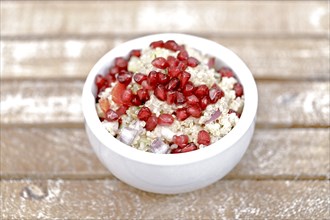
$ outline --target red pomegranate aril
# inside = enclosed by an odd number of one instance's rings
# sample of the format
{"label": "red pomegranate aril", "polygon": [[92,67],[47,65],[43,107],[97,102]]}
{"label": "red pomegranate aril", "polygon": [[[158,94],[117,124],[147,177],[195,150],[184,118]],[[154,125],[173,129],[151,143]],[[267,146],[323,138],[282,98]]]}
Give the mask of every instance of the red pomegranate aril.
{"label": "red pomegranate aril", "polygon": [[202,110],[205,110],[210,103],[209,97],[206,96],[204,97],[200,100],[199,104]]}
{"label": "red pomegranate aril", "polygon": [[131,103],[133,103],[131,104],[135,106],[139,106],[143,103],[142,102],[139,98],[139,97],[135,95],[132,99]]}
{"label": "red pomegranate aril", "polygon": [[194,105],[199,104],[199,100],[200,101],[195,95],[191,95],[191,96],[186,97],[186,103],[189,105]]}
{"label": "red pomegranate aril", "polygon": [[157,85],[158,81],[158,73],[156,71],[153,71],[149,72],[147,79],[148,84],[153,87],[155,87]]}
{"label": "red pomegranate aril", "polygon": [[181,84],[180,82],[180,87],[183,89],[186,84],[189,80],[191,76],[191,74],[185,71],[184,70],[180,76],[180,80]]}
{"label": "red pomegranate aril", "polygon": [[121,70],[127,70],[128,62],[125,58],[121,57],[117,57],[114,62],[116,67],[120,68],[118,69]]}
{"label": "red pomegranate aril", "polygon": [[124,114],[126,114],[126,112],[128,108],[129,107],[125,105],[121,105],[116,111],[116,113],[117,113],[119,117],[123,115]]}
{"label": "red pomegranate aril", "polygon": [[185,86],[184,86],[182,91],[183,93],[186,97],[192,95],[194,93],[195,89],[194,85],[193,84],[193,83],[188,81]]}
{"label": "red pomegranate aril", "polygon": [[176,91],[168,91],[166,97],[166,102],[171,105],[172,104],[174,104],[176,99]]}
{"label": "red pomegranate aril", "polygon": [[173,56],[168,56],[167,59],[167,61],[170,67],[175,67],[179,64],[179,60]]}
{"label": "red pomegranate aril", "polygon": [[141,50],[135,49],[137,50],[132,50],[129,55],[130,57],[135,56],[136,57],[140,57],[141,55]]}
{"label": "red pomegranate aril", "polygon": [[194,93],[197,97],[201,99],[203,97],[207,95],[208,95],[209,91],[209,88],[205,85],[201,85],[197,86],[195,91]]}
{"label": "red pomegranate aril", "polygon": [[149,91],[149,90],[153,90],[153,86],[149,85],[148,80],[144,80],[143,82],[142,80],[141,86],[145,89]]}
{"label": "red pomegranate aril", "polygon": [[234,74],[232,70],[230,68],[226,67],[223,67],[219,69],[218,72],[223,77],[227,77],[229,78],[234,76]]}
{"label": "red pomegranate aril", "polygon": [[110,85],[112,84],[110,83],[116,82],[116,78],[115,75],[109,74],[108,73],[105,77],[106,81],[107,79],[107,84]]}
{"label": "red pomegranate aril", "polygon": [[208,67],[210,68],[214,68],[215,64],[215,57],[211,57],[208,61]]}
{"label": "red pomegranate aril", "polygon": [[182,92],[178,92],[177,90],[176,95],[176,97],[175,104],[180,105],[184,104],[186,101],[186,99]]}
{"label": "red pomegranate aril", "polygon": [[109,110],[110,106],[109,102],[107,98],[100,98],[98,102],[100,107],[105,114],[108,110]]}
{"label": "red pomegranate aril", "polygon": [[114,75],[115,75],[120,72],[120,69],[116,66],[115,66],[111,68],[110,67],[109,74]]}
{"label": "red pomegranate aril", "polygon": [[240,83],[236,83],[234,84],[234,88],[236,96],[237,97],[241,97],[243,94],[243,88],[241,84]]}
{"label": "red pomegranate aril", "polygon": [[193,151],[198,149],[196,145],[195,144],[191,142],[192,143],[187,144],[184,148],[181,149],[181,153],[184,153]]}
{"label": "red pomegranate aril", "polygon": [[137,115],[138,119],[143,121],[147,121],[147,120],[152,114],[151,110],[147,107],[145,107],[145,106],[141,108]]}
{"label": "red pomegranate aril", "polygon": [[142,103],[143,103],[149,100],[150,98],[148,91],[145,89],[142,88],[137,91],[137,96],[140,100]]}
{"label": "red pomegranate aril", "polygon": [[170,78],[167,74],[159,73],[158,76],[158,83],[165,85],[166,84],[169,82]]}
{"label": "red pomegranate aril", "polygon": [[177,58],[178,59],[181,61],[184,60],[187,60],[189,56],[188,52],[186,50],[182,50],[178,53]]}
{"label": "red pomegranate aril", "polygon": [[95,79],[95,83],[98,89],[101,89],[107,82],[107,81],[102,75],[98,74]]}
{"label": "red pomegranate aril", "polygon": [[173,117],[171,114],[160,114],[158,118],[158,122],[156,122],[160,125],[166,126],[170,125],[174,122],[174,118]]}
{"label": "red pomegranate aril", "polygon": [[151,115],[146,121],[145,129],[148,131],[151,131],[155,129],[157,125],[158,121],[157,117],[155,115]]}
{"label": "red pomegranate aril", "polygon": [[187,112],[187,108],[178,108],[175,113],[178,120],[181,121],[182,121],[188,118],[189,117],[189,113]]}
{"label": "red pomegranate aril", "polygon": [[133,97],[134,99],[134,94],[131,89],[127,89],[125,90],[124,90],[121,96],[121,98],[123,102],[124,103],[128,105],[130,105],[132,101]]}
{"label": "red pomegranate aril", "polygon": [[242,117],[241,116],[241,114],[237,112],[232,109],[229,109],[228,114],[235,113],[238,118]]}
{"label": "red pomegranate aril", "polygon": [[198,144],[202,144],[206,146],[208,146],[210,144],[211,140],[210,136],[208,132],[204,130],[202,130],[198,132],[197,142]]}
{"label": "red pomegranate aril", "polygon": [[182,60],[184,61],[180,61],[177,66],[177,68],[181,71],[187,70],[185,69],[189,66],[188,65],[186,60]]}
{"label": "red pomegranate aril", "polygon": [[188,144],[189,138],[187,135],[174,135],[172,139],[173,143],[177,144],[180,147],[178,148],[182,148],[184,147]]}
{"label": "red pomegranate aril", "polygon": [[195,67],[199,65],[200,62],[195,58],[193,57],[189,57],[187,60],[187,65],[191,67]]}
{"label": "red pomegranate aril", "polygon": [[178,87],[180,83],[180,80],[178,78],[174,77],[169,81],[169,82],[166,87],[167,90],[176,90]]}
{"label": "red pomegranate aril", "polygon": [[165,69],[170,65],[168,64],[166,59],[162,57],[158,57],[156,58],[151,62],[154,67],[161,69]]}
{"label": "red pomegranate aril", "polygon": [[105,113],[105,119],[110,122],[115,121],[120,117],[118,115],[114,110],[110,109]]}
{"label": "red pomegranate aril", "polygon": [[181,71],[178,67],[172,66],[171,65],[168,69],[168,75],[173,78],[174,77],[178,77],[181,72]]}
{"label": "red pomegranate aril", "polygon": [[133,76],[132,72],[126,71],[122,71],[118,73],[117,78],[118,82],[122,84],[127,85],[131,82],[132,78],[132,74]]}
{"label": "red pomegranate aril", "polygon": [[163,47],[167,49],[175,52],[179,50],[180,48],[180,47],[176,42],[172,40],[169,40],[165,42]]}
{"label": "red pomegranate aril", "polygon": [[224,96],[224,92],[222,91],[220,87],[215,84],[214,84],[209,91],[209,95],[210,101],[213,105],[215,103]]}
{"label": "red pomegranate aril", "polygon": [[187,113],[193,117],[197,118],[201,117],[202,113],[202,111],[199,105],[190,105],[192,106],[188,106],[187,109]]}
{"label": "red pomegranate aril", "polygon": [[154,91],[154,94],[159,100],[164,101],[166,100],[166,91],[164,85],[159,84],[159,86],[158,84]]}
{"label": "red pomegranate aril", "polygon": [[164,43],[161,39],[160,41],[155,41],[150,44],[150,47],[154,49],[154,48],[161,47],[161,49],[164,45]]}
{"label": "red pomegranate aril", "polygon": [[170,153],[173,154],[181,153],[181,149],[179,148],[174,148],[176,149],[172,149]]}
{"label": "red pomegranate aril", "polygon": [[147,75],[141,73],[137,73],[135,74],[134,74],[133,78],[135,82],[136,82],[141,85],[142,81],[146,80],[147,79]]}

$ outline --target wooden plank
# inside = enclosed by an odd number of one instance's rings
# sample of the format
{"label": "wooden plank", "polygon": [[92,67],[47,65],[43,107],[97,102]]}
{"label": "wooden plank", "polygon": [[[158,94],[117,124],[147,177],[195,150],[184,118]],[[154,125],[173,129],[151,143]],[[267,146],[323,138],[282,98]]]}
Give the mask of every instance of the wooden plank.
{"label": "wooden plank", "polygon": [[323,181],[219,181],[209,187],[190,193],[175,195],[161,195],[143,192],[126,185],[117,180],[90,181],[76,181],[50,180],[32,181],[28,180],[14,181],[1,181],[2,205],[2,218],[7,219],[65,218],[72,219],[192,219],[266,219],[329,219],[329,181]]}
{"label": "wooden plank", "polygon": [[27,2],[1,2],[1,28],[3,36],[60,35],[81,35],[120,34],[160,32],[224,33],[229,34],[259,34],[274,35],[307,34],[328,36],[329,16],[328,5],[326,1],[301,1],[287,2],[269,1],[265,2],[251,1],[243,2],[211,1],[195,1],[191,2],[183,1],[122,1],[100,2],[88,1],[80,3],[59,1],[53,2],[39,2],[31,1]]}
{"label": "wooden plank", "polygon": [[[95,155],[87,139],[84,129],[52,128],[45,129],[41,128],[7,128],[1,132],[1,163],[1,177],[6,179],[11,178],[60,178],[75,179],[112,178],[111,174],[103,167]],[[225,177],[225,179],[325,179],[329,178],[330,169],[329,130],[325,129],[257,129],[250,145],[244,157],[234,170]]]}
{"label": "wooden plank", "polygon": [[[1,121],[2,125],[19,124],[69,123],[83,123],[80,101],[83,82],[78,80],[74,81],[65,80],[61,81],[47,80],[38,80],[40,81],[27,80],[19,81],[12,80],[8,81],[3,81],[0,89],[1,93]],[[287,127],[306,126],[329,126],[330,99],[329,95],[330,83],[328,82],[269,82],[262,81],[257,83],[259,92],[259,105],[257,121],[259,125],[272,127],[273,126]]]}
{"label": "wooden plank", "polygon": [[[2,71],[0,76],[4,79],[23,78],[85,78],[90,70],[100,57],[116,45],[132,38],[132,37],[95,38],[91,39],[70,38],[62,39],[34,39],[26,41],[24,40],[5,40],[1,42]],[[328,79],[330,70],[329,61],[329,42],[327,38],[318,39],[308,38],[297,39],[295,38],[268,39],[208,37],[205,37],[215,41],[231,49],[239,55],[247,64],[256,78],[261,79]]]}

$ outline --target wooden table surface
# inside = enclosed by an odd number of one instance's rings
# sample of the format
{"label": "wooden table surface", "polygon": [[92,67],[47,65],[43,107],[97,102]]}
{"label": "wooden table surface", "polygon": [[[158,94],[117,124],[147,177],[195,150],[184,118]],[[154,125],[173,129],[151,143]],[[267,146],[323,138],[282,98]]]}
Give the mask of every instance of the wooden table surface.
{"label": "wooden table surface", "polygon": [[[72,1],[68,2],[54,1],[1,1],[1,219],[43,219],[52,218],[64,219],[265,219],[330,219],[330,198],[329,93],[329,1],[231,1],[112,1],[106,2]],[[97,159],[86,137],[80,103],[84,79],[95,62],[108,50],[125,41],[143,35],[161,32],[176,32],[193,34],[211,39],[233,50],[247,63],[256,78],[260,98],[256,131],[251,144],[241,162],[223,179],[203,189],[189,193],[176,195],[158,195],[137,190],[121,182],[105,169]]]}

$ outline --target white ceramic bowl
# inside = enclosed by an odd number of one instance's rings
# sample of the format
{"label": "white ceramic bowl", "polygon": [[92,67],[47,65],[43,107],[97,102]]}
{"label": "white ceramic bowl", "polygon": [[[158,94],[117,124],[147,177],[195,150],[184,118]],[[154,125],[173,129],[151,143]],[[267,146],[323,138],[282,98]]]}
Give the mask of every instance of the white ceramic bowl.
{"label": "white ceramic bowl", "polygon": [[[108,169],[117,178],[130,185],[142,190],[156,193],[173,194],[187,192],[204,187],[213,183],[225,176],[239,162],[246,150],[251,140],[254,131],[258,100],[258,96],[255,81],[249,69],[240,58],[228,49],[212,41],[198,37],[184,34],[156,34],[135,39],[122,44],[116,47],[103,56],[95,65],[90,72],[84,85],[82,97],[82,105],[86,131],[90,142],[99,159]],[[99,120],[95,107],[95,98],[97,90],[94,81],[96,75],[100,73],[105,74],[107,70],[113,63],[114,58],[120,56],[127,56],[132,49],[136,49],[148,47],[150,43],[158,40],[174,40],[179,43],[188,45],[204,53],[215,57],[221,60],[235,72],[244,89],[245,103],[241,117],[238,123],[225,137],[213,144],[205,148],[186,153],[178,154],[155,154],[141,151],[124,144],[108,133]]]}

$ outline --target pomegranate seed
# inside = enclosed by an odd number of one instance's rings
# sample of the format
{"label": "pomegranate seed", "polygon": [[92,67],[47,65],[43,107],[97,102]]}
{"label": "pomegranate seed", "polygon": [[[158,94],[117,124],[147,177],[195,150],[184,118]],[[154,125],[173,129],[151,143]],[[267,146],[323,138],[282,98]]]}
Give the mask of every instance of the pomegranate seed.
{"label": "pomegranate seed", "polygon": [[147,80],[148,84],[153,87],[155,87],[157,85],[158,79],[158,73],[155,71],[151,71],[148,75]]}
{"label": "pomegranate seed", "polygon": [[171,105],[172,104],[175,102],[176,98],[176,91],[168,91],[167,93],[167,97],[166,102]]}
{"label": "pomegranate seed", "polygon": [[195,90],[195,88],[193,84],[193,83],[188,81],[184,87],[183,86],[183,91],[182,91],[183,93],[186,97],[192,95]]}
{"label": "pomegranate seed", "polygon": [[195,91],[194,93],[197,97],[201,99],[203,97],[207,95],[208,95],[209,91],[209,88],[205,85],[201,85],[197,86]]}
{"label": "pomegranate seed", "polygon": [[165,48],[167,49],[175,52],[179,50],[180,48],[180,47],[176,42],[172,40],[169,40],[165,42],[164,47]]}
{"label": "pomegranate seed", "polygon": [[121,98],[123,102],[124,103],[128,105],[130,105],[132,101],[132,100],[134,97],[134,95],[131,89],[127,89],[125,90],[124,90],[121,96]]}
{"label": "pomegranate seed", "polygon": [[241,116],[241,114],[237,112],[232,109],[229,109],[228,114],[235,113],[238,118],[242,117]]}
{"label": "pomegranate seed", "polygon": [[146,80],[147,79],[147,75],[140,73],[136,73],[133,77],[133,78],[135,81],[136,82],[141,85],[142,81]]}
{"label": "pomegranate seed", "polygon": [[185,60],[181,61],[180,61],[178,65],[177,64],[177,68],[181,71],[184,71],[188,66],[187,61]]}
{"label": "pomegranate seed", "polygon": [[142,103],[142,102],[139,98],[139,97],[135,95],[132,100],[132,102],[131,100],[132,105],[136,106],[140,106]]}
{"label": "pomegranate seed", "polygon": [[110,106],[108,99],[104,98],[100,98],[102,99],[99,99],[99,105],[103,112],[105,113],[109,110]]}
{"label": "pomegranate seed", "polygon": [[202,115],[202,111],[200,107],[197,105],[190,105],[192,106],[188,106],[187,109],[187,113],[193,117],[198,118]]}
{"label": "pomegranate seed", "polygon": [[208,61],[208,67],[210,68],[214,68],[215,64],[215,57],[211,57]]}
{"label": "pomegranate seed", "polygon": [[120,82],[122,84],[127,85],[131,82],[132,78],[132,74],[133,76],[132,72],[126,71],[120,71],[122,72],[118,73],[117,78],[118,82]]}
{"label": "pomegranate seed", "polygon": [[200,100],[199,104],[202,110],[205,110],[206,108],[210,103],[209,97],[206,96],[204,97]]}
{"label": "pomegranate seed", "polygon": [[141,108],[140,111],[139,111],[137,116],[139,120],[146,121],[152,114],[152,113],[149,108],[144,106],[144,107]]}
{"label": "pomegranate seed", "polygon": [[237,97],[241,97],[243,94],[243,88],[241,84],[240,83],[236,83],[234,84],[234,88],[236,96]]}
{"label": "pomegranate seed", "polygon": [[151,115],[146,121],[145,129],[148,131],[150,131],[154,130],[157,125],[158,120],[156,116],[155,115]]}
{"label": "pomegranate seed", "polygon": [[110,84],[116,81],[116,79],[115,75],[109,74],[108,74],[104,77],[107,81],[107,84],[110,85],[112,85]]}
{"label": "pomegranate seed", "polygon": [[115,66],[111,68],[110,67],[109,74],[114,75],[115,75],[120,72],[120,69],[116,66]]}
{"label": "pomegranate seed", "polygon": [[98,89],[101,89],[107,82],[107,81],[102,75],[98,74],[95,79],[95,83]]}
{"label": "pomegranate seed", "polygon": [[117,57],[114,62],[116,67],[120,68],[118,69],[121,70],[127,70],[128,63],[127,59],[126,61],[123,57]]}
{"label": "pomegranate seed", "polygon": [[229,78],[234,76],[234,75],[233,71],[229,68],[225,67],[223,67],[219,69],[218,72],[219,73],[220,73],[222,77],[227,77]]}
{"label": "pomegranate seed", "polygon": [[158,76],[158,81],[159,83],[164,85],[168,83],[170,79],[168,75],[167,74],[159,73]]}
{"label": "pomegranate seed", "polygon": [[224,96],[224,92],[220,89],[220,87],[215,84],[214,84],[209,91],[209,95],[210,101],[213,105],[215,103]]}
{"label": "pomegranate seed", "polygon": [[181,149],[180,148],[176,148],[171,150],[171,154],[181,153]]}
{"label": "pomegranate seed", "polygon": [[156,58],[151,62],[153,66],[160,69],[164,69],[168,67],[169,66],[166,59],[162,57],[158,57]]}
{"label": "pomegranate seed", "polygon": [[145,89],[142,88],[137,91],[137,96],[142,103],[143,103],[149,100],[150,98],[148,91]]}
{"label": "pomegranate seed", "polygon": [[146,80],[144,80],[144,82],[143,80],[141,84],[144,89],[149,90],[153,90],[153,87],[149,85],[148,81]]}
{"label": "pomegranate seed", "polygon": [[181,84],[180,82],[180,87],[183,89],[186,84],[190,78],[191,76],[191,74],[185,71],[183,71],[181,75],[180,80]]}
{"label": "pomegranate seed", "polygon": [[195,67],[200,63],[197,59],[193,57],[189,57],[187,61],[188,66],[193,67]]}
{"label": "pomegranate seed", "polygon": [[182,121],[188,118],[189,116],[189,115],[186,108],[178,108],[175,113],[178,120],[181,121]]}
{"label": "pomegranate seed", "polygon": [[182,148],[184,147],[188,144],[189,138],[187,135],[178,135],[180,136],[174,135],[172,139],[173,143],[177,144],[180,147],[178,148]]}
{"label": "pomegranate seed", "polygon": [[194,105],[199,104],[199,100],[200,101],[195,95],[190,95],[192,96],[188,96],[186,99],[187,101],[185,102],[189,105]]}
{"label": "pomegranate seed", "polygon": [[158,118],[158,124],[161,125],[171,125],[174,121],[174,119],[172,115],[170,114],[160,114]]}
{"label": "pomegranate seed", "polygon": [[174,77],[169,81],[169,82],[166,87],[167,90],[176,90],[178,87],[180,83],[180,80],[178,78]]}
{"label": "pomegranate seed", "polygon": [[211,140],[210,136],[208,132],[204,130],[200,130],[202,131],[199,131],[197,141],[198,144],[202,144],[206,146],[208,146],[210,144]]}
{"label": "pomegranate seed", "polygon": [[170,66],[168,69],[168,75],[171,77],[178,77],[181,72],[181,71],[178,67]]}
{"label": "pomegranate seed", "polygon": [[186,50],[182,50],[178,53],[177,58],[178,59],[182,61],[183,60],[187,60],[189,56],[187,51]]}
{"label": "pomegranate seed", "polygon": [[110,122],[115,121],[120,117],[118,115],[114,110],[110,109],[106,112],[105,117],[105,119]]}
{"label": "pomegranate seed", "polygon": [[191,143],[188,144],[188,145],[181,149],[181,153],[184,153],[196,150],[198,149],[196,145],[195,144],[191,142]]}
{"label": "pomegranate seed", "polygon": [[154,91],[154,94],[159,100],[164,101],[166,100],[166,91],[164,85],[159,84],[159,86],[158,84]]}
{"label": "pomegranate seed", "polygon": [[167,59],[167,61],[170,67],[175,67],[179,64],[179,60],[176,58],[172,56],[168,56]]}
{"label": "pomegranate seed", "polygon": [[176,99],[175,103],[178,105],[184,104],[186,101],[186,99],[184,95],[182,95],[184,94],[180,92],[176,92]]}
{"label": "pomegranate seed", "polygon": [[141,50],[139,50],[135,49],[137,50],[132,50],[129,55],[129,57],[135,56],[136,57],[140,57],[141,55]]}
{"label": "pomegranate seed", "polygon": [[116,113],[117,113],[119,117],[123,115],[124,114],[126,114],[126,112],[128,108],[129,107],[125,105],[121,105],[116,111]]}
{"label": "pomegranate seed", "polygon": [[150,44],[150,47],[153,48],[161,47],[161,49],[164,45],[164,42],[160,40],[161,41],[155,41]]}

